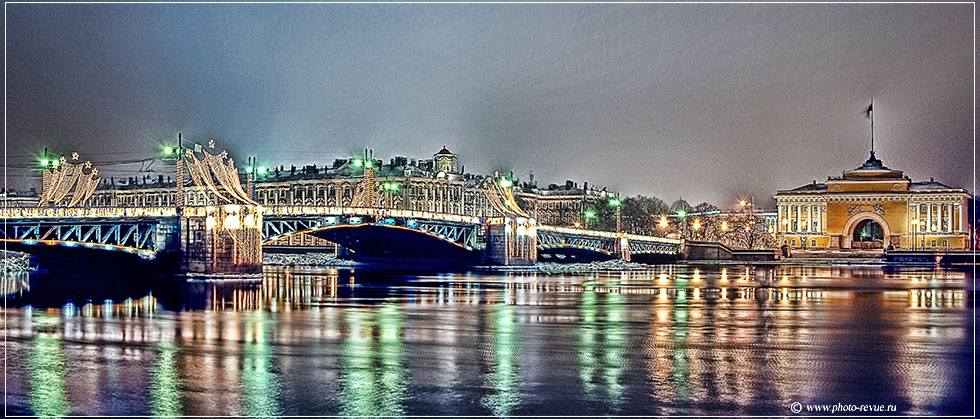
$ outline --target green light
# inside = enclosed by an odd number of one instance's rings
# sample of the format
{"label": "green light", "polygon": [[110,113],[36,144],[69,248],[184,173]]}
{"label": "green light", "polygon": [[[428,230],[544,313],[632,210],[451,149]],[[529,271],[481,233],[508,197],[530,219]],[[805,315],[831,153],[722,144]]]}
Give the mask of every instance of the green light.
{"label": "green light", "polygon": [[383,189],[386,190],[390,190],[391,188],[391,184],[389,183],[384,183],[383,185]]}
{"label": "green light", "polygon": [[501,178],[500,182],[500,186],[504,188],[509,188],[513,186],[513,182],[510,180],[506,178]]}
{"label": "green light", "polygon": [[370,160],[368,160],[364,162],[365,168],[372,168],[373,166],[373,162]]}
{"label": "green light", "polygon": [[246,167],[245,171],[250,174],[253,173],[253,167],[249,166],[247,167]]}
{"label": "green light", "polygon": [[678,210],[680,211],[677,211],[677,215],[682,218],[686,217],[687,214],[686,211],[682,210]]}
{"label": "green light", "polygon": [[399,184],[397,183],[392,183],[391,185],[391,189],[397,191],[399,188]]}
{"label": "green light", "polygon": [[42,159],[40,163],[42,167],[47,167],[49,163],[49,160],[45,159]]}
{"label": "green light", "polygon": [[355,159],[354,158],[353,163],[355,167],[359,167],[363,166],[364,163],[363,160],[359,159]]}
{"label": "green light", "polygon": [[164,148],[164,153],[165,155],[169,155],[173,154],[174,151],[175,150],[171,147],[168,146]]}
{"label": "green light", "polygon": [[265,174],[267,172],[267,168],[265,167],[259,167],[258,169],[258,173],[261,174]]}
{"label": "green light", "polygon": [[609,205],[615,207],[621,205],[621,201],[618,199],[612,199],[610,200],[609,201]]}
{"label": "green light", "polygon": [[51,161],[52,167],[58,167],[60,163],[60,161],[58,160],[53,160]]}
{"label": "green light", "polygon": [[593,211],[586,211],[584,215],[586,219],[587,218],[594,218],[596,217],[596,213]]}

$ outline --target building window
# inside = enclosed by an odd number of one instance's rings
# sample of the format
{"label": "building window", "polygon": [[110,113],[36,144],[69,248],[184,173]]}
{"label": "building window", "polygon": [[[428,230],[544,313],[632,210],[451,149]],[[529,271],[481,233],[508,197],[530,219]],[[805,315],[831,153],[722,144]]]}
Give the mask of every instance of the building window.
{"label": "building window", "polygon": [[937,243],[937,241],[936,240],[932,240],[931,245],[932,247],[936,247]]}
{"label": "building window", "polygon": [[811,243],[811,247],[816,247],[816,240],[812,240]]}

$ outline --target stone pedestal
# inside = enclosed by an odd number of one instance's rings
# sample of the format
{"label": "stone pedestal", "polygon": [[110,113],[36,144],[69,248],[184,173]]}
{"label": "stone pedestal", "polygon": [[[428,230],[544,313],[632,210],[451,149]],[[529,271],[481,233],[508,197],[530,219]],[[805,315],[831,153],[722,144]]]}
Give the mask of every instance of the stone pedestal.
{"label": "stone pedestal", "polygon": [[486,239],[485,257],[486,263],[501,265],[530,265],[535,263],[537,259],[537,230],[535,220],[527,218],[501,217],[487,220],[485,235]]}

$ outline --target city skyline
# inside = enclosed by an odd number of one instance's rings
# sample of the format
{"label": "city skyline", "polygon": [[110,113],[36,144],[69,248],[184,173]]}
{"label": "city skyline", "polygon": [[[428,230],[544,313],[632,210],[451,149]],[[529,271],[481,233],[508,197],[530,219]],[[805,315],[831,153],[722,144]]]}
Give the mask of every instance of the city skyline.
{"label": "city skyline", "polygon": [[180,131],[193,140],[219,139],[239,161],[254,155],[270,166],[331,162],[370,147],[383,156],[425,157],[444,144],[473,172],[513,171],[524,181],[532,169],[541,185],[572,179],[630,194],[724,205],[749,196],[768,201],[776,190],[794,187],[856,167],[868,157],[868,122],[861,113],[874,97],[876,153],[889,167],[905,170],[914,180],[930,179],[972,189],[972,160],[953,157],[972,147],[972,64],[971,5],[265,5],[11,5],[7,10],[8,38],[7,155],[10,186],[27,185],[14,167],[31,163],[44,146],[98,162],[152,155]]}

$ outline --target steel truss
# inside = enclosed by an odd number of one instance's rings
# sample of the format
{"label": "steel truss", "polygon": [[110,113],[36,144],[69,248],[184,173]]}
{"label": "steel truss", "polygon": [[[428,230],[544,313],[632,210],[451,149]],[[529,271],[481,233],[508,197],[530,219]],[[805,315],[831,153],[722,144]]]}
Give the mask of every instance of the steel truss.
{"label": "steel truss", "polygon": [[465,247],[476,248],[479,242],[479,234],[482,226],[466,223],[454,223],[446,221],[426,220],[387,217],[382,218],[351,216],[289,216],[285,217],[267,216],[263,218],[263,242],[270,242],[288,235],[310,232],[336,226],[374,225],[406,228],[429,234]]}
{"label": "steel truss", "polygon": [[142,220],[99,220],[87,219],[73,220],[69,219],[61,220],[26,220],[8,220],[2,227],[3,238],[7,240],[27,241],[54,241],[72,243],[126,247],[142,250],[157,251],[154,238],[158,223],[154,221]]}

